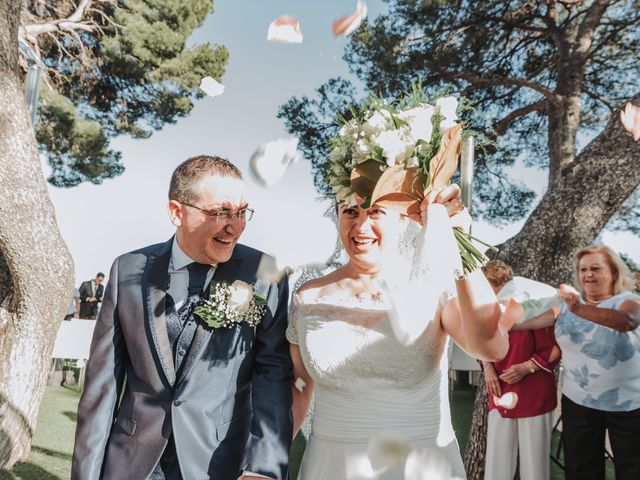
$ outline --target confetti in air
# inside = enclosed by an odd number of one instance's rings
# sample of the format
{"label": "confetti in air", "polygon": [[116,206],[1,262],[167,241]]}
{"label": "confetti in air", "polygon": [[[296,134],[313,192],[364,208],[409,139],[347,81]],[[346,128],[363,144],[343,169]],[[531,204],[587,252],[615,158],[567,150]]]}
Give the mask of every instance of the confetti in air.
{"label": "confetti in air", "polygon": [[290,164],[298,161],[300,156],[297,150],[298,140],[293,136],[292,138],[283,138],[263,144],[253,153],[250,159],[250,165],[251,171],[257,181],[262,185],[266,187],[270,187],[276,184],[283,176]]}
{"label": "confetti in air", "polygon": [[299,21],[292,17],[288,16],[281,16],[270,23],[267,35],[267,40],[276,43],[302,43],[303,39]]}
{"label": "confetti in air", "polygon": [[335,20],[332,25],[332,29],[335,36],[346,36],[354,32],[359,27],[366,16],[367,12],[367,6],[363,1],[359,0],[355,11],[349,14],[343,16]]}
{"label": "confetti in air", "polygon": [[224,93],[225,89],[224,85],[221,84],[213,78],[209,76],[202,78],[200,85],[200,89],[204,91],[208,95],[212,97],[220,96]]}
{"label": "confetti in air", "polygon": [[632,134],[633,140],[637,142],[640,138],[640,107],[634,105],[628,102],[620,113],[622,123],[626,130]]}

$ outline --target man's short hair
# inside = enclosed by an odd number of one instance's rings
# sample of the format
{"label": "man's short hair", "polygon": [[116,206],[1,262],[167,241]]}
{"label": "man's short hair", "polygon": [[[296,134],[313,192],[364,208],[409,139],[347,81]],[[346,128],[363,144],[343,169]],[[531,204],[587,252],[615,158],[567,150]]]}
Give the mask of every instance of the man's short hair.
{"label": "man's short hair", "polygon": [[96,275],[96,279],[97,277],[101,277],[104,278],[105,276],[106,275],[102,272],[98,272]]}
{"label": "man's short hair", "polygon": [[215,175],[222,177],[228,177],[242,179],[242,175],[239,169],[229,161],[220,157],[202,155],[187,159],[174,170],[171,178],[169,192],[169,200],[174,200],[187,203],[194,203],[197,199],[193,190],[193,186],[204,177]]}

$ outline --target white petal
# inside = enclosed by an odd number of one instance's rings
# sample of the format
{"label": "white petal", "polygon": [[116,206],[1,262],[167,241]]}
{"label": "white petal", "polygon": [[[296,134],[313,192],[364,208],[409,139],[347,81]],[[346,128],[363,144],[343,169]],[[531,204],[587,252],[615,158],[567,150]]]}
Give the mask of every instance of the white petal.
{"label": "white petal", "polygon": [[268,29],[267,38],[268,41],[279,43],[302,43],[303,39],[303,36],[301,32],[299,21],[292,17],[288,16],[281,16],[271,22]]}
{"label": "white petal", "polygon": [[283,176],[287,168],[290,164],[298,161],[300,156],[297,150],[298,141],[295,137],[294,138],[280,139],[262,145],[252,155],[250,161],[250,168],[256,180],[264,186],[270,187],[276,184]]}
{"label": "white petal", "polygon": [[513,409],[517,405],[518,397],[517,393],[513,392],[509,392],[497,398],[494,394],[493,400],[496,405],[509,410]]}
{"label": "white petal", "polygon": [[361,24],[367,14],[367,6],[362,0],[358,0],[356,10],[335,20],[332,25],[332,29],[335,36],[346,36],[354,32]]}
{"label": "white petal", "polygon": [[[336,228],[334,223],[329,219],[325,217],[320,217],[311,222],[304,222],[304,228],[298,228],[294,235],[293,232],[285,241],[281,242],[273,254],[276,258],[276,269],[279,271],[286,268],[291,269],[307,265],[325,265],[333,253],[336,240]],[[299,221],[296,218],[291,221]],[[313,242],[308,240],[313,238]]]}
{"label": "white petal", "polygon": [[215,97],[223,94],[225,90],[225,87],[213,78],[208,76],[201,79],[200,88],[202,90],[208,95],[212,97]]}
{"label": "white petal", "polygon": [[640,108],[634,105],[629,102],[625,106],[624,110],[621,111],[621,120],[625,129],[631,133],[635,141],[640,140]]}
{"label": "white petal", "polygon": [[305,387],[306,387],[306,383],[301,377],[297,377],[295,381],[294,386],[298,391],[302,393]]}
{"label": "white petal", "polygon": [[403,465],[411,451],[411,447],[407,441],[402,438],[392,434],[378,434],[369,441],[367,449],[367,454],[373,468],[377,470],[396,466]]}
{"label": "white petal", "polygon": [[406,480],[451,480],[451,475],[452,467],[448,460],[441,454],[435,450],[424,448],[424,449],[413,451],[408,455],[405,465],[404,475]]}

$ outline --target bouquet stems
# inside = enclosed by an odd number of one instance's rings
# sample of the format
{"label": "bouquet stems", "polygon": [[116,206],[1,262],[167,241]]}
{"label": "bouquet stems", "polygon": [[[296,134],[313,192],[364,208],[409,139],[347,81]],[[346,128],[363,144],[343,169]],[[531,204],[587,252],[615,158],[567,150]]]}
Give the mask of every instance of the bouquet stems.
{"label": "bouquet stems", "polygon": [[475,270],[485,265],[490,259],[476,247],[473,243],[474,240],[494,251],[498,251],[497,248],[471,235],[459,227],[454,227],[453,229],[460,253],[463,269],[463,275],[466,275]]}

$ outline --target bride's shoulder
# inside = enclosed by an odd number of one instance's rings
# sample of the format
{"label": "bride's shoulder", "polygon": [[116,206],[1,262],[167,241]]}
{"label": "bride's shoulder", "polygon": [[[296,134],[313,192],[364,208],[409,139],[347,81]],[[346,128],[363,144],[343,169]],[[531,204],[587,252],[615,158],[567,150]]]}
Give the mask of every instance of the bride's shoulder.
{"label": "bride's shoulder", "polygon": [[296,298],[303,303],[311,303],[318,299],[333,295],[339,288],[339,282],[343,279],[344,275],[338,269],[322,277],[310,280],[304,283],[295,293]]}

